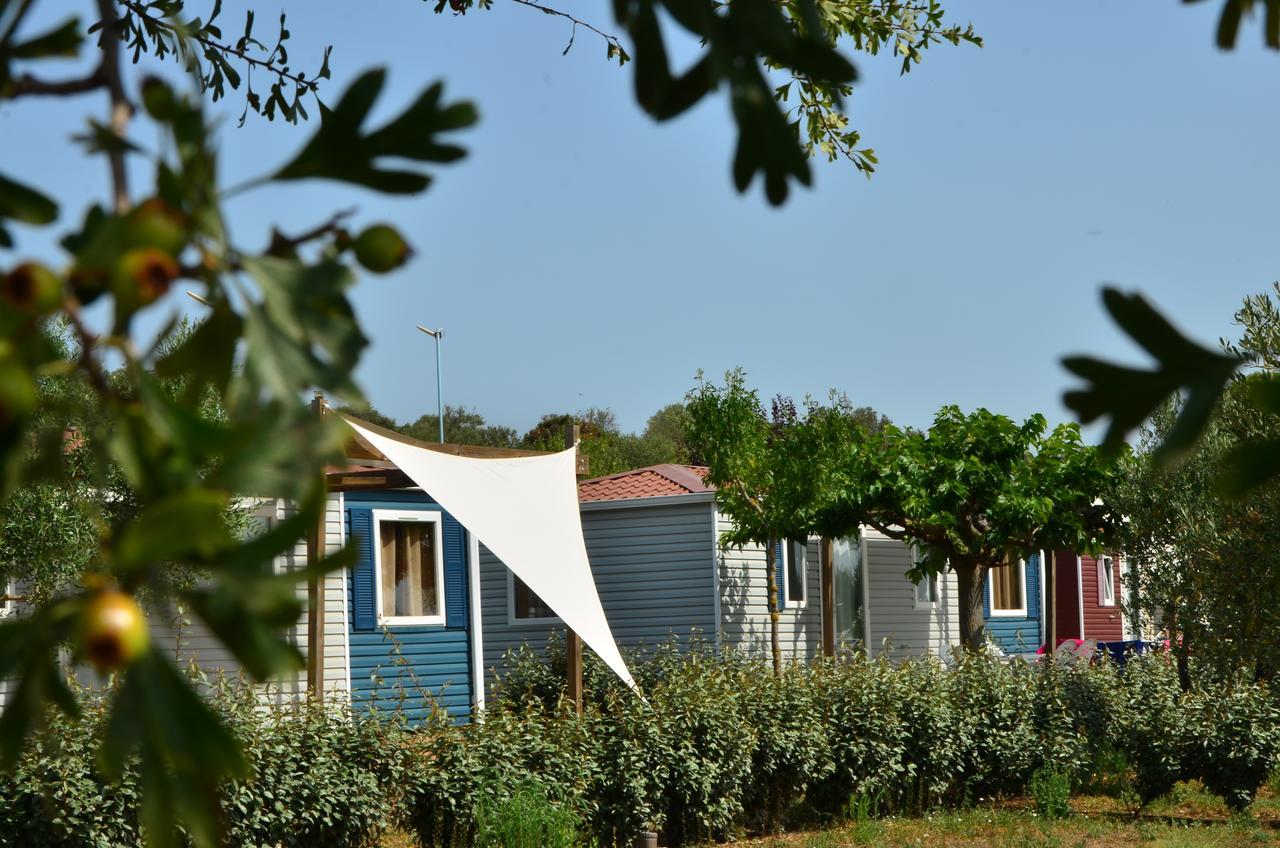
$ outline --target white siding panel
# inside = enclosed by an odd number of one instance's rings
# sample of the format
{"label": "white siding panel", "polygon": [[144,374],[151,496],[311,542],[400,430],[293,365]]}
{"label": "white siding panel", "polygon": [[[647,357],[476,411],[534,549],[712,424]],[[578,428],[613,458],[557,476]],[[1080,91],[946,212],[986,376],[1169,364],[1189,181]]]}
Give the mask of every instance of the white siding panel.
{"label": "white siding panel", "polygon": [[[719,574],[722,638],[725,648],[738,648],[753,656],[768,658],[771,654],[771,633],[768,600],[765,549],[758,545],[747,545],[740,549],[718,550],[716,555]],[[813,538],[807,543],[807,604],[801,608],[787,605],[780,611],[779,631],[780,645],[785,660],[810,660],[821,653],[821,599],[820,540]],[[717,511],[716,524],[719,537],[732,529],[732,522]]]}
{"label": "white siding panel", "polygon": [[914,656],[929,653],[945,657],[959,641],[959,593],[954,572],[945,571],[939,580],[939,602],[933,607],[915,608],[915,585],[905,576],[911,565],[909,549],[904,543],[890,539],[874,531],[864,531],[863,536],[867,549],[869,612],[871,643],[868,647],[872,655],[879,655],[887,645],[895,656]]}

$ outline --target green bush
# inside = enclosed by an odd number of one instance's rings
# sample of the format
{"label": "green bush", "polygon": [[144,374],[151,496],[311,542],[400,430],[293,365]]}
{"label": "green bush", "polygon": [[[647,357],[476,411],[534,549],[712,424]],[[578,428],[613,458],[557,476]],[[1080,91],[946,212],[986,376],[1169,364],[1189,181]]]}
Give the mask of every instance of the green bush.
{"label": "green bush", "polygon": [[1187,757],[1189,727],[1187,706],[1180,690],[1176,668],[1168,655],[1156,653],[1130,659],[1126,666],[1114,717],[1116,746],[1133,769],[1134,785],[1142,804],[1148,803],[1168,793],[1177,782],[1189,776]]}
{"label": "green bush", "polygon": [[1187,755],[1189,770],[1202,781],[1207,789],[1222,798],[1232,810],[1239,811],[1249,806],[1268,777],[1280,752],[1280,711],[1266,688],[1251,681],[1239,680],[1220,684],[1213,684],[1197,693],[1190,703],[1191,742]]}
{"label": "green bush", "polygon": [[477,817],[476,848],[572,848],[579,843],[577,816],[571,811],[550,801],[546,789],[540,784],[531,781],[516,788],[513,793],[502,799],[488,799],[481,803]]}
{"label": "green bush", "polygon": [[[398,725],[373,721],[334,704],[260,701],[249,688],[235,683],[215,685],[211,700],[238,737],[250,761],[252,778],[223,786],[221,802],[228,844],[339,848],[365,848],[376,844],[392,819],[403,734]],[[10,773],[0,775],[0,845],[28,848],[98,848],[140,844],[137,775],[129,769],[119,784],[106,784],[97,773],[93,755],[106,713],[107,697],[83,692],[84,712],[78,723],[54,716]]]}
{"label": "green bush", "polygon": [[1071,779],[1067,772],[1049,765],[1043,765],[1033,773],[1028,788],[1029,793],[1034,801],[1036,810],[1041,815],[1049,819],[1057,819],[1064,818],[1070,814],[1069,802],[1071,787]]}

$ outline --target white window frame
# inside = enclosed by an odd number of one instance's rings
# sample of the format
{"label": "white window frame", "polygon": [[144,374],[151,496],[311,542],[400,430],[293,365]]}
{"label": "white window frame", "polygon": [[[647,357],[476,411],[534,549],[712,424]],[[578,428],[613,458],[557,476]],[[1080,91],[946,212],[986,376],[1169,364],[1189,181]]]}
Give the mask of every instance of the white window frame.
{"label": "white window frame", "polygon": [[[913,609],[934,609],[939,606],[941,599],[940,594],[941,586],[938,574],[926,574],[918,583],[907,579],[912,586]],[[910,545],[910,555],[913,568],[923,561],[923,553],[918,545]],[[921,588],[926,589],[926,597],[921,598]]]}
{"label": "white window frame", "polygon": [[510,569],[506,567],[507,605],[507,624],[514,627],[551,626],[563,624],[562,619],[557,615],[542,617],[523,618],[517,617],[515,607],[515,594],[514,587],[515,575]]}
{"label": "white window frame", "polygon": [[1028,614],[1027,593],[1026,562],[1024,558],[1019,558],[1017,567],[1020,580],[1021,594],[1021,606],[1017,609],[998,610],[994,605],[994,596],[992,574],[993,569],[988,569],[986,584],[987,600],[987,605],[991,618],[1026,618]]}
{"label": "white window frame", "polygon": [[[808,579],[808,573],[807,540],[801,541],[787,539],[780,545],[782,552],[782,591],[783,609],[803,609],[807,607],[808,597],[807,587]],[[793,548],[799,548],[804,554],[801,578],[801,599],[793,600],[790,596],[790,566],[793,554]]]}
{"label": "white window frame", "polygon": [[16,580],[12,576],[0,583],[0,594],[6,596],[6,600],[0,601],[0,619],[6,618],[15,614],[17,610],[17,601],[8,599],[17,595],[17,591]]}
{"label": "white window frame", "polygon": [[1098,558],[1096,565],[1098,592],[1098,603],[1100,607],[1116,607],[1114,575],[1114,559],[1107,554]]}
{"label": "white window frame", "polygon": [[[434,510],[417,510],[373,509],[372,514],[372,524],[374,571],[374,602],[379,626],[397,627],[402,626],[444,625],[446,621],[446,594],[444,584],[444,541],[442,513]],[[382,587],[381,534],[381,522],[419,522],[435,524],[433,551],[436,580],[437,608],[441,613],[433,616],[389,616],[384,614]]]}

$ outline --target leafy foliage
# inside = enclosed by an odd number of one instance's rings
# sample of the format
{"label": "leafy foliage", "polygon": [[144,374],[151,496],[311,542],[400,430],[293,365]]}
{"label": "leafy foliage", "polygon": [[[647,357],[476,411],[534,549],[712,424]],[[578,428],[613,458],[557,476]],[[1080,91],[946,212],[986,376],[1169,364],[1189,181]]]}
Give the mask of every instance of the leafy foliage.
{"label": "leafy foliage", "polygon": [[[343,427],[298,403],[302,392],[317,389],[358,401],[351,374],[365,345],[346,294],[356,278],[349,257],[353,242],[338,215],[293,238],[276,230],[263,253],[233,243],[223,216],[213,132],[201,102],[152,77],[132,93],[121,73],[121,53],[150,51],[192,63],[216,99],[236,72],[210,40],[222,37],[213,21],[183,20],[179,0],[98,2],[96,69],[83,79],[53,84],[14,69],[18,64],[78,54],[86,35],[76,20],[48,33],[28,35],[21,26],[33,3],[0,4],[0,97],[106,91],[112,103],[108,122],[94,125],[86,149],[106,160],[113,181],[110,203],[93,206],[62,235],[63,271],[32,262],[0,267],[0,502],[56,517],[45,538],[19,526],[6,528],[6,572],[16,571],[12,545],[39,543],[26,577],[41,605],[0,625],[0,676],[15,681],[0,721],[0,762],[11,767],[54,705],[65,715],[77,714],[77,699],[61,673],[65,645],[74,663],[81,661],[88,633],[101,634],[93,598],[108,590],[164,606],[175,600],[194,612],[250,674],[260,681],[302,667],[302,654],[282,633],[302,612],[295,584],[350,562],[346,549],[293,574],[265,574],[260,564],[293,547],[322,514],[324,466],[342,456]],[[153,650],[130,662],[140,649],[121,654],[102,724],[98,766],[118,782],[134,774],[145,838],[154,845],[175,844],[179,820],[186,836],[200,846],[220,843],[225,823],[212,804],[224,778],[245,779],[251,766],[223,721],[167,659]],[[428,184],[421,163],[454,161],[462,153],[443,136],[474,121],[470,105],[445,103],[436,84],[379,129],[363,130],[364,118],[380,92],[382,75],[372,70],[349,89],[296,158],[253,186],[279,179],[326,178],[397,193],[417,193]],[[149,344],[135,336],[135,321],[181,280],[202,296],[209,313],[194,329],[171,323]],[[240,498],[289,500],[298,511],[267,532],[245,535],[228,518]],[[33,225],[54,223],[56,206],[10,180],[0,182],[0,216]],[[132,101],[164,140],[154,156],[128,140]],[[136,196],[130,189],[127,156],[150,156],[155,180]],[[283,21],[277,47],[264,61],[286,75]],[[93,332],[83,310],[103,306],[108,332]],[[412,159],[420,167],[397,172],[381,167],[384,156]],[[263,111],[294,109],[278,91]],[[408,251],[399,256],[355,259],[392,268]],[[176,579],[186,569],[203,577],[195,582]],[[240,52],[253,46],[247,29]]]}
{"label": "leafy foliage", "polygon": [[925,551],[912,577],[952,568],[958,575],[962,601],[961,638],[975,650],[983,644],[982,593],[986,571],[1038,549],[1094,549],[1108,543],[1117,519],[1106,506],[1094,503],[1114,478],[1114,466],[1095,449],[1082,443],[1076,426],[1063,424],[1047,434],[1044,416],[1036,415],[1021,424],[983,409],[967,414],[952,406],[942,408],[927,432],[904,430],[853,409],[845,397],[834,394],[828,406],[808,401],[801,412],[787,399],[776,400],[771,417],[767,417],[755,392],[747,388],[741,370],[728,373],[723,388],[703,383],[689,397],[691,443],[710,463],[708,482],[715,486],[721,509],[734,520],[735,530],[725,538],[731,544],[820,535],[833,539],[856,534],[864,524]]}

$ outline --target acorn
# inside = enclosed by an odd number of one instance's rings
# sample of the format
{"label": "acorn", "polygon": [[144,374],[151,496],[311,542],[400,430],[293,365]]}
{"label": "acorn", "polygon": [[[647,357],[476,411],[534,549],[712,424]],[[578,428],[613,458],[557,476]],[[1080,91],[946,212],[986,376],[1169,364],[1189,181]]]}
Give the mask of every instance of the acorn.
{"label": "acorn", "polygon": [[151,304],[167,293],[171,285],[179,275],[181,269],[170,254],[155,248],[136,248],[125,253],[118,262],[111,279],[111,288],[117,299],[118,311],[132,312]]}
{"label": "acorn", "polygon": [[24,313],[35,315],[44,315],[52,312],[60,306],[62,299],[62,282],[53,272],[43,265],[33,262],[26,262],[13,269],[0,280],[0,298],[7,306]]}
{"label": "acorn", "polygon": [[123,242],[127,248],[156,248],[174,257],[186,246],[187,236],[184,216],[157,196],[141,203],[128,213],[124,222]]}
{"label": "acorn", "polygon": [[376,224],[365,229],[356,238],[353,245],[357,261],[366,269],[375,273],[386,273],[403,265],[412,254],[412,250],[395,228],[385,224]]}
{"label": "acorn", "polygon": [[145,616],[132,596],[115,589],[105,589],[93,595],[80,613],[79,632],[81,648],[85,657],[100,672],[105,674],[129,665],[139,659],[150,647],[150,634]]}

